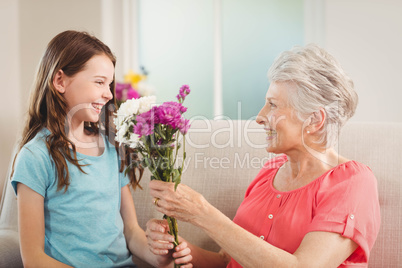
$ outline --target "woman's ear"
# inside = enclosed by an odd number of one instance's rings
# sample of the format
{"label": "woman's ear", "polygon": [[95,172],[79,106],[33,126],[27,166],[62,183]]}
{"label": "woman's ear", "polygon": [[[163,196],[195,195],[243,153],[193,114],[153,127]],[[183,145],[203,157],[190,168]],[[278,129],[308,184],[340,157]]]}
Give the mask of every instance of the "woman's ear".
{"label": "woman's ear", "polygon": [[311,122],[309,127],[310,133],[311,133],[321,130],[324,125],[326,118],[326,113],[324,109],[322,108],[320,108],[320,110],[316,112],[314,112],[311,116]]}
{"label": "woman's ear", "polygon": [[66,76],[62,70],[60,69],[56,74],[54,77],[53,81],[53,85],[58,92],[62,94],[65,93],[65,88],[66,82],[65,80]]}

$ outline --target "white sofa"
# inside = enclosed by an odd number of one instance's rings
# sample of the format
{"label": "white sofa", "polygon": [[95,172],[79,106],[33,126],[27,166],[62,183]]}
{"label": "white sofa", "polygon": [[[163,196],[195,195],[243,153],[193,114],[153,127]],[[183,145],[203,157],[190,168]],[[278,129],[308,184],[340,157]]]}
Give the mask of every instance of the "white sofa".
{"label": "white sofa", "polygon": [[[187,156],[182,182],[203,193],[206,199],[232,219],[236,211],[243,198],[246,188],[258,172],[264,162],[273,155],[266,154],[264,147],[265,134],[255,122],[247,121],[223,121],[193,121],[191,130],[187,136],[186,148]],[[402,263],[402,181],[400,177],[402,172],[402,123],[363,123],[349,122],[342,131],[338,148],[340,154],[368,165],[377,177],[382,219],[380,232],[371,254],[369,267],[401,267]],[[17,212],[16,199],[8,181],[1,204],[0,227],[0,267],[18,267],[22,265],[19,252],[17,226]],[[153,217],[159,218],[163,215],[156,212],[148,192],[149,173],[145,173],[141,184],[144,189],[133,192],[138,218],[141,226],[145,227],[147,220]],[[206,249],[215,250],[220,249],[211,239],[198,229],[186,223],[179,223],[179,233],[188,240]],[[150,267],[150,266],[138,260],[139,267]]]}

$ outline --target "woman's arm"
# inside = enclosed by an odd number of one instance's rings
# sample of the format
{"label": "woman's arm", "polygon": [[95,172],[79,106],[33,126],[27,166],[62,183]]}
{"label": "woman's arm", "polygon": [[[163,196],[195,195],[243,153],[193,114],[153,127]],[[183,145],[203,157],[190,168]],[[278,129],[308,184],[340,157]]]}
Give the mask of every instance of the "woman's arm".
{"label": "woman's arm", "polygon": [[47,255],[44,250],[45,236],[44,207],[44,198],[39,194],[24,184],[18,183],[17,187],[18,197],[19,228],[21,254],[24,266],[25,267],[71,267],[56,260]]}
{"label": "woman's arm", "polygon": [[[125,235],[128,247],[131,252],[145,261],[157,267],[163,267],[168,265],[173,262],[171,255],[166,255],[167,253],[162,256],[153,254],[148,248],[148,242],[144,230],[139,226],[132,197],[129,186],[124,186],[121,190],[121,213],[124,223],[124,235]],[[191,267],[193,266],[190,264],[186,264],[191,261],[192,257],[190,254],[190,250],[185,243],[181,243],[178,247],[176,247],[174,255],[177,259],[175,260],[177,264],[182,264],[182,268]],[[169,249],[173,249],[173,244],[168,242]]]}
{"label": "woman's arm", "polygon": [[356,243],[349,239],[335,233],[325,232],[312,232],[307,234],[304,238],[300,246],[293,255],[283,250],[273,246],[245,230],[233,222],[221,212],[206,201],[204,197],[187,186],[180,183],[175,192],[174,188],[174,184],[157,181],[151,181],[149,186],[151,195],[156,198],[159,198],[157,210],[165,214],[176,218],[183,221],[189,222],[201,228],[213,239],[231,256],[240,264],[247,267],[338,267],[358,247]]}

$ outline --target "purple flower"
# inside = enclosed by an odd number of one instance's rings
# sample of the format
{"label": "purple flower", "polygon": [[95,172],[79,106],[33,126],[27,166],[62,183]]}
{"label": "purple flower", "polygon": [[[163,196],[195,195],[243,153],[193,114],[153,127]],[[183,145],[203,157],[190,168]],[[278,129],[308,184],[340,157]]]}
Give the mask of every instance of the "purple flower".
{"label": "purple flower", "polygon": [[158,117],[158,122],[161,124],[167,125],[174,129],[177,129],[177,127],[181,119],[181,115],[180,106],[176,105],[178,103],[170,102],[165,102],[157,108],[156,115],[157,119]]}
{"label": "purple flower", "polygon": [[154,126],[154,125],[141,122],[136,122],[138,123],[134,125],[133,132],[138,135],[139,135],[140,139],[143,136],[147,136],[153,134]]}
{"label": "purple flower", "polygon": [[136,99],[140,98],[140,94],[130,86],[130,87],[127,92],[127,99]]}
{"label": "purple flower", "polygon": [[190,127],[190,123],[188,122],[191,122],[187,119],[183,118],[181,118],[181,120],[178,125],[179,130],[181,133],[181,134],[185,135],[188,131]]}
{"label": "purple flower", "polygon": [[174,108],[179,110],[181,113],[185,113],[187,110],[188,109],[181,104],[182,103],[174,102],[165,102],[163,105],[174,107]]}
{"label": "purple flower", "polygon": [[154,126],[159,123],[158,117],[156,116],[157,110],[158,107],[153,107],[152,109],[144,113],[137,115],[136,120],[137,122],[134,127],[134,133],[140,136],[140,137],[145,136],[147,136],[153,134],[154,130]]}
{"label": "purple flower", "polygon": [[191,90],[190,90],[188,85],[183,85],[180,89],[179,94],[176,96],[179,101],[179,102],[183,102],[188,94],[189,94]]}
{"label": "purple flower", "polygon": [[116,99],[121,100],[123,97],[123,91],[126,87],[127,84],[117,83],[116,84],[115,89]]}
{"label": "purple flower", "polygon": [[136,99],[140,97],[139,93],[134,89],[130,83],[116,83],[115,91],[117,100],[126,100],[135,98]]}

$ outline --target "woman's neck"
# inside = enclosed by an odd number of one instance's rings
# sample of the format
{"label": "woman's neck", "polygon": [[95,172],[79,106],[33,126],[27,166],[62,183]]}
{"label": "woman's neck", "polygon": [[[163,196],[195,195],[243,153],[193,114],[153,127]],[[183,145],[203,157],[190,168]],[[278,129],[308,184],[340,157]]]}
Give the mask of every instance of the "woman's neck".
{"label": "woman's neck", "polygon": [[298,179],[304,177],[304,178],[311,177],[317,177],[322,174],[336,166],[349,160],[339,155],[332,147],[323,151],[313,151],[316,153],[312,153],[308,150],[302,153],[290,155],[287,154],[288,160],[283,166],[287,171],[291,178]]}

